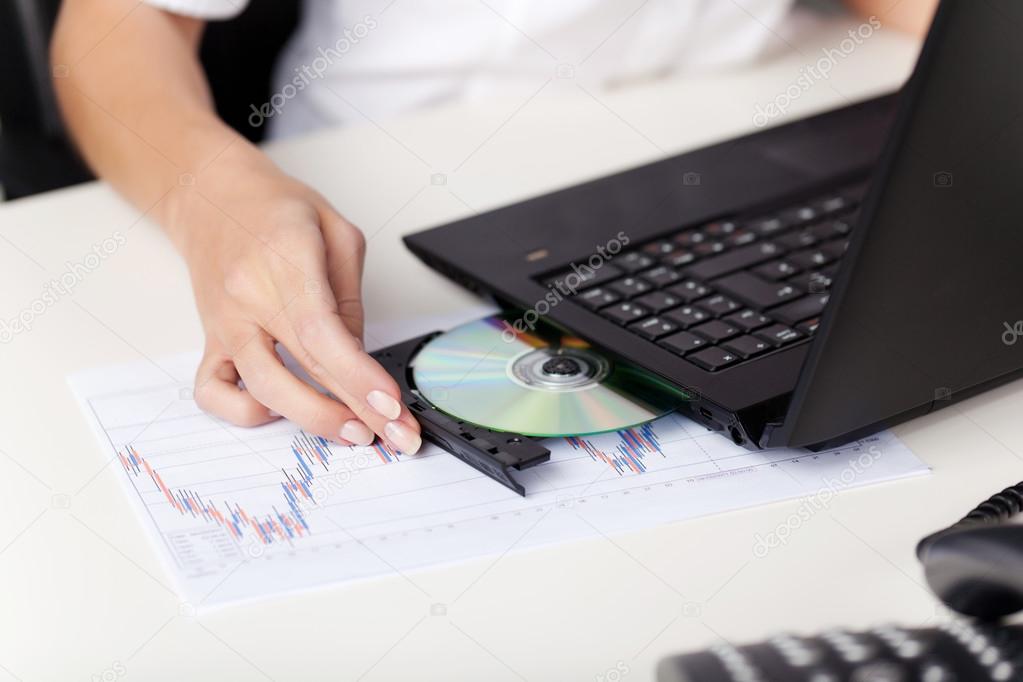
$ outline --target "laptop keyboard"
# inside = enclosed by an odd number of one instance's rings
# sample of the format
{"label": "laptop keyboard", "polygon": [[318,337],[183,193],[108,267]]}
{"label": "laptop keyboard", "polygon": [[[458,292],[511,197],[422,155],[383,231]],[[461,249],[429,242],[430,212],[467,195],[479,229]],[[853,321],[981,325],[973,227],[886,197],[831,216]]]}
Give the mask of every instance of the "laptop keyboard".
{"label": "laptop keyboard", "polygon": [[704,370],[715,372],[808,339],[816,332],[838,264],[846,249],[865,186],[859,186],[828,194],[766,215],[718,221],[686,229],[619,253],[597,269],[563,270],[556,276],[543,278],[548,286],[562,283],[572,272],[581,280],[570,300],[625,328],[640,337],[674,353]]}

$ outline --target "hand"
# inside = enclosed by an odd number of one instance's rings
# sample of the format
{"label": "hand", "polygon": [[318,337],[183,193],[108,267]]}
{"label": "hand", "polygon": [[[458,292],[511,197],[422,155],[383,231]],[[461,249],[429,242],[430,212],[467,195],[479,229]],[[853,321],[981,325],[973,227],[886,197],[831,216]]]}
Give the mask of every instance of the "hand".
{"label": "hand", "polygon": [[[195,380],[195,399],[202,409],[238,425],[255,426],[285,416],[305,430],[344,444],[369,445],[377,435],[400,452],[415,453],[421,445],[419,425],[400,401],[398,385],[364,350],[361,281],[366,242],[361,232],[343,218],[316,192],[282,173],[257,150],[253,149],[219,160],[173,200],[164,221],[187,261],[206,338],[205,352]],[[311,377],[337,397],[337,401],[313,389],[285,368],[276,350],[276,342],[288,350]]]}

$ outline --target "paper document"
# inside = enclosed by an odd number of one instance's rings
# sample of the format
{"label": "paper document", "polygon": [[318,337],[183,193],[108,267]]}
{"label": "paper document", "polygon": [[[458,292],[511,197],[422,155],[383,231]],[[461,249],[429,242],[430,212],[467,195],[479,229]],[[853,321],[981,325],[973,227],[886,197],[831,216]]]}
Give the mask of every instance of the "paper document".
{"label": "paper document", "polygon": [[191,398],[190,386],[198,354],[163,361],[90,370],[69,379],[108,459],[185,600],[199,608],[563,542],[640,529],[694,517],[796,497],[832,495],[842,489],[922,473],[928,468],[888,431],[840,449],[815,454],[799,451],[750,452],[680,416],[671,415],[641,427],[603,435],[543,441],[552,450],[551,461],[516,475],[529,493],[524,499],[430,444],[413,457],[382,447],[344,447],[310,435],[285,420],[252,429],[234,427],[203,413]]}

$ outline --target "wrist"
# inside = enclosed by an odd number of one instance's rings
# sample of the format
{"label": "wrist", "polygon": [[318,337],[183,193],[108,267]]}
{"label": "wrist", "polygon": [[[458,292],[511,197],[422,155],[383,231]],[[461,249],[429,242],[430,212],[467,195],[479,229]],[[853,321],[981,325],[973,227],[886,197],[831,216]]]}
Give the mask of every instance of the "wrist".
{"label": "wrist", "polygon": [[243,206],[252,199],[252,190],[266,177],[281,173],[263,152],[243,138],[239,137],[226,145],[221,145],[217,154],[211,158],[199,161],[190,166],[197,170],[183,172],[177,176],[177,183],[160,205],[156,218],[180,252],[186,257],[204,242],[209,231],[216,225],[230,220],[236,206]]}

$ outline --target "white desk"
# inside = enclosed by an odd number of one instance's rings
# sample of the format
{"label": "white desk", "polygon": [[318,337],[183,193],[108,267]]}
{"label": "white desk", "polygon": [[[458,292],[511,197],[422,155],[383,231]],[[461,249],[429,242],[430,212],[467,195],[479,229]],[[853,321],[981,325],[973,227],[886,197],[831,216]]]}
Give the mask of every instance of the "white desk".
{"label": "white desk", "polygon": [[[917,538],[957,518],[994,490],[1023,478],[1023,384],[1017,383],[896,429],[905,442],[935,470],[932,476],[841,493],[828,508],[802,524],[787,545],[756,559],[753,538],[771,531],[798,508],[795,501],[678,524],[608,540],[583,542],[418,573],[410,581],[400,576],[217,611],[197,619],[181,608],[115,478],[120,472],[106,467],[63,378],[78,368],[149,358],[200,347],[202,341],[184,268],[161,233],[102,185],[93,184],[2,206],[0,215],[0,319],[9,320],[40,296],[44,285],[117,229],[128,242],[35,318],[33,328],[0,348],[0,680],[364,679],[591,680],[624,665],[626,680],[649,680],[657,660],[668,653],[704,646],[720,635],[738,643],[782,629],[810,631],[837,624],[860,627],[887,620],[920,626],[943,616],[925,588],[912,550]],[[450,108],[273,145],[270,152],[287,170],[317,186],[371,236],[366,292],[370,319],[389,321],[411,314],[452,312],[474,299],[416,262],[399,244],[401,234],[751,129],[754,107],[784,90],[822,47],[839,45],[847,27],[841,22],[748,72],[690,77],[591,96],[566,79],[554,80],[524,106],[521,97]],[[913,42],[881,31],[793,103],[789,117],[864,97],[900,84],[916,54]],[[447,604],[447,616],[429,616],[433,603]],[[446,174],[446,184],[431,184],[435,173]]]}

